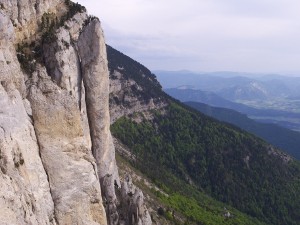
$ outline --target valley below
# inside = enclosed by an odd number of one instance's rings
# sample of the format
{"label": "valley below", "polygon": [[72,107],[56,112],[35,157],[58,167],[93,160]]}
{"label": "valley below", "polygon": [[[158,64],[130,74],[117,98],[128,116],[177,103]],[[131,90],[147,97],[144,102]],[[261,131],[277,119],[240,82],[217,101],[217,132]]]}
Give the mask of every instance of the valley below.
{"label": "valley below", "polygon": [[[167,71],[157,71],[158,78],[164,89],[167,93],[183,102],[188,101],[192,101],[204,103],[212,106],[232,109],[245,114],[250,118],[262,123],[267,123],[274,124],[299,132],[300,128],[300,77],[287,77],[279,75],[264,75],[236,73],[232,72],[199,73],[194,73],[186,71],[171,72]],[[185,79],[180,79],[180,77],[185,77]]]}
{"label": "valley below", "polygon": [[[264,101],[254,101],[256,100],[249,101],[241,100],[236,102],[258,109],[265,110],[272,110],[281,111],[283,115],[273,115],[267,116],[261,115],[253,115],[249,114],[249,117],[259,122],[276,124],[283,127],[299,132],[300,132],[300,103],[300,99],[284,98],[277,98],[273,99],[269,99]],[[299,116],[290,116],[290,113],[294,113],[299,114]],[[284,112],[286,112],[285,116]]]}

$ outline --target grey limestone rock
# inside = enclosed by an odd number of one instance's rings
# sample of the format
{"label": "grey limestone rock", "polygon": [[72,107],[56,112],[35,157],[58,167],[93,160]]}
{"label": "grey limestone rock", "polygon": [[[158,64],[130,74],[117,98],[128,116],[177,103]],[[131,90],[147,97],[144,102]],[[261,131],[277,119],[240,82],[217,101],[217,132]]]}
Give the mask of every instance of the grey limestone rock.
{"label": "grey limestone rock", "polygon": [[30,113],[31,109],[29,102],[25,98],[26,92],[23,73],[20,68],[13,45],[14,35],[11,28],[12,24],[6,15],[0,13],[0,111],[0,209],[0,218],[1,224],[56,224],[54,216],[54,204],[51,195],[46,173],[39,155],[39,148],[35,132]]}
{"label": "grey limestone rock", "polygon": [[[148,102],[145,101],[139,96],[131,91],[134,89],[138,90],[143,91],[143,88],[134,81],[135,80],[125,78],[121,71],[112,71],[112,75],[116,79],[110,79],[110,117],[111,123],[115,122],[118,119],[123,116],[127,116],[133,114],[137,112],[146,112],[152,109],[159,109],[164,107],[168,104],[163,101],[157,101],[154,104],[154,99],[152,99]],[[117,102],[113,99],[118,99]]]}
{"label": "grey limestone rock", "polygon": [[0,8],[10,19],[13,23],[15,30],[16,40],[19,41],[30,38],[30,37],[34,36],[38,29],[38,24],[40,20],[44,13],[49,12],[56,14],[65,10],[64,4],[64,0],[0,0]]}
{"label": "grey limestone rock", "polygon": [[55,205],[55,215],[59,224],[106,224],[106,218],[103,206],[100,186],[97,174],[95,161],[90,151],[89,144],[84,136],[84,130],[81,121],[81,114],[76,99],[66,91],[57,86],[51,79],[43,68],[39,68],[33,75],[32,81],[29,92],[29,99],[31,104],[35,129],[39,144],[42,161],[48,176],[51,190],[51,194]]}
{"label": "grey limestone rock", "polygon": [[125,224],[130,225],[128,224],[137,225],[151,225],[152,223],[150,215],[144,203],[144,197],[142,191],[135,186],[132,182],[130,175],[127,175],[122,183],[121,189],[120,192],[121,206],[120,215],[121,213],[123,219],[122,223]]}
{"label": "grey limestone rock", "polygon": [[[109,81],[105,43],[103,33],[98,19],[94,19],[84,28],[78,40],[78,46],[82,69],[82,75],[86,93],[86,98],[87,112],[89,123],[92,142],[92,151],[97,163],[98,175],[101,181],[101,186],[106,199],[109,200],[109,206],[107,212],[109,212],[108,218],[110,219],[110,224],[116,224],[118,220],[117,218],[116,205],[116,197],[114,191],[114,183],[120,184],[119,177],[115,159],[115,152],[110,131],[109,100]],[[107,179],[108,176],[112,178]]]}
{"label": "grey limestone rock", "polygon": [[[56,38],[44,44],[39,38],[41,36],[38,26],[44,13],[50,13],[60,18],[66,11],[65,0],[0,0],[0,224],[43,224],[47,225],[64,224],[96,224],[100,225],[113,224],[152,224],[149,214],[145,208],[141,191],[136,190],[131,198],[128,214],[131,219],[126,220],[122,219],[124,202],[128,200],[128,191],[125,196],[115,194],[121,192],[121,188],[115,157],[115,150],[110,131],[109,96],[109,80],[105,41],[99,20],[89,18],[86,13],[77,13],[54,32]],[[36,60],[34,72],[22,71],[16,52],[16,44],[28,41],[42,42],[42,58]],[[132,185],[127,182],[125,186]]]}

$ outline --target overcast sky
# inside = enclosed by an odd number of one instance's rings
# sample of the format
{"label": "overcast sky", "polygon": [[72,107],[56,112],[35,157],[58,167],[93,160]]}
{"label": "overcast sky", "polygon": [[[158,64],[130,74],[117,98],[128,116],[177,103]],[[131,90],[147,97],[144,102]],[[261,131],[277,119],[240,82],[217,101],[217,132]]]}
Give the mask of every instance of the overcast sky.
{"label": "overcast sky", "polygon": [[81,4],[87,7],[88,12],[100,18],[104,30],[107,43],[145,65],[152,70],[178,70],[185,69],[195,71],[223,71],[256,72],[296,73],[300,74],[300,0],[78,0]]}

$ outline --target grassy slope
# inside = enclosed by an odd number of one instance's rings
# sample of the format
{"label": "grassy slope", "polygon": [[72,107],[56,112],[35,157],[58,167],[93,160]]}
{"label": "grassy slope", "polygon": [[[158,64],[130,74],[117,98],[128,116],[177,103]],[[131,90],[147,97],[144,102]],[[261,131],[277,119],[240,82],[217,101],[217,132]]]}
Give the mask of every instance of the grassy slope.
{"label": "grassy slope", "polygon": [[[133,179],[133,181],[143,192],[145,196],[145,201],[154,222],[158,222],[161,224],[192,224],[215,225],[223,224],[226,225],[264,225],[266,224],[221,202],[214,200],[214,199],[193,187],[189,186],[189,190],[196,198],[177,192],[172,191],[172,187],[163,185],[162,183],[155,184],[147,177],[133,166],[128,160],[117,153],[117,162],[120,172],[120,176],[123,177],[126,173],[130,173]],[[231,217],[224,217],[225,212],[230,212]],[[158,213],[160,207],[162,212]],[[182,183],[183,187],[187,184]]]}

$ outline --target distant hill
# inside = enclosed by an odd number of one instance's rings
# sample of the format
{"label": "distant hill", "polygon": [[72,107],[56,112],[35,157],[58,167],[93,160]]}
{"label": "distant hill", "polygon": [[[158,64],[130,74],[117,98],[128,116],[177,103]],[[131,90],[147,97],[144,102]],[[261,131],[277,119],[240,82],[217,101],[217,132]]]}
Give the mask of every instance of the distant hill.
{"label": "distant hill", "polygon": [[289,154],[300,160],[300,133],[272,124],[259,123],[247,117],[247,115],[238,112],[233,110],[229,109],[214,107],[210,106],[206,104],[195,102],[186,102],[184,103],[207,115],[215,118],[221,121],[227,122],[235,125],[249,132],[254,134],[272,144],[280,148],[285,151]]}
{"label": "distant hill", "polygon": [[225,108],[232,109],[239,112],[247,115],[251,118],[252,116],[257,121],[268,123],[277,124],[283,127],[293,130],[300,130],[300,123],[297,123],[300,117],[300,113],[289,112],[281,110],[265,109],[259,109],[248,106],[247,105],[227,100],[212,92],[205,91],[192,89],[184,89],[180,87],[176,88],[165,89],[164,91],[171,96],[183,102],[189,102],[187,101],[204,103],[212,106]]}
{"label": "distant hill", "polygon": [[[195,91],[197,90],[212,93],[232,102],[243,104],[256,109],[263,110],[267,113],[261,113],[264,111],[258,111],[254,112],[249,108],[238,109],[235,105],[235,107],[213,104],[202,101],[201,102],[211,105],[233,109],[245,113],[252,118],[258,121],[267,122],[277,124],[296,131],[300,131],[300,77],[291,77],[273,74],[255,74],[226,72],[196,73],[185,71],[156,71],[156,74],[164,89],[176,88],[178,89],[184,86]],[[183,101],[197,101],[199,100],[189,98]],[[296,113],[293,115],[289,113]]]}
{"label": "distant hill", "polygon": [[226,72],[196,73],[188,71],[156,71],[155,73],[159,81],[162,85],[164,89],[171,88],[176,88],[183,85],[191,85],[195,89],[213,92],[229,100],[245,100],[254,99],[252,100],[280,97],[300,96],[300,77],[291,77],[278,75],[274,74],[270,75],[256,74],[244,73]]}

